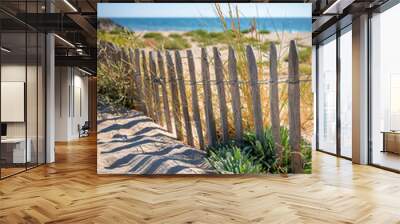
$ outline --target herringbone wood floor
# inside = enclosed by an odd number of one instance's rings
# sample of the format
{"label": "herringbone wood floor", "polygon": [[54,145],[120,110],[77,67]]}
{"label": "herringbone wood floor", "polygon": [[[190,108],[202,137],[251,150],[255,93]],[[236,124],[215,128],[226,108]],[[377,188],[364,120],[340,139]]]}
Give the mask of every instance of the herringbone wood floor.
{"label": "herringbone wood floor", "polygon": [[124,176],[97,176],[96,171],[96,143],[93,137],[79,142],[57,145],[57,163],[40,167],[22,174],[0,181],[0,223],[175,223],[375,223],[400,223],[400,175],[371,167],[353,165],[348,161],[320,153],[314,153],[314,173],[310,175],[298,175],[287,178],[276,176],[252,177],[150,177]]}

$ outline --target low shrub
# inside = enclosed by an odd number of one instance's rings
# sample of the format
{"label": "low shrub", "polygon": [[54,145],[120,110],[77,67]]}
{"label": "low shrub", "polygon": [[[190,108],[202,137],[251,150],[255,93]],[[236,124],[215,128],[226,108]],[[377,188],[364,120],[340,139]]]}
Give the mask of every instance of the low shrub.
{"label": "low shrub", "polygon": [[179,34],[175,33],[171,33],[171,35],[170,33],[168,37],[173,38],[181,38],[183,37]]}
{"label": "low shrub", "polygon": [[[268,34],[271,32],[267,30],[257,30],[257,33],[262,34]],[[251,30],[249,29],[244,29],[239,31],[241,32],[239,33],[246,34],[247,34],[251,32]]]}
{"label": "low shrub", "polygon": [[179,34],[175,33],[170,34],[167,38],[160,33],[156,32],[150,32],[145,34],[144,33],[143,38],[147,40],[145,42],[146,46],[157,49],[178,50],[186,49],[191,47],[190,43],[184,38]]}
{"label": "low shrub", "polygon": [[185,36],[187,36],[191,37],[192,41],[199,43],[202,46],[208,46],[218,44],[225,44],[230,43],[234,40],[235,36],[235,32],[231,30],[227,30],[222,32],[210,32],[203,30],[196,30],[185,33]]}
{"label": "low shrub", "polygon": [[263,34],[268,34],[271,32],[268,30],[259,30],[258,33]]}
{"label": "low shrub", "polygon": [[191,47],[190,43],[185,39],[181,37],[179,38],[170,38],[164,41],[166,42],[163,43],[163,47],[164,49],[173,50],[179,50],[186,49]]}
{"label": "low shrub", "polygon": [[117,33],[116,31],[110,32],[99,30],[97,33],[97,39],[100,41],[109,42],[114,44],[120,47],[133,48],[140,48],[145,47],[145,44],[141,37],[135,33],[125,30],[120,29]]}
{"label": "low shrub", "polygon": [[143,36],[143,38],[147,39],[151,39],[160,40],[164,39],[164,37],[161,33],[155,32],[148,32],[150,33],[145,33]]}

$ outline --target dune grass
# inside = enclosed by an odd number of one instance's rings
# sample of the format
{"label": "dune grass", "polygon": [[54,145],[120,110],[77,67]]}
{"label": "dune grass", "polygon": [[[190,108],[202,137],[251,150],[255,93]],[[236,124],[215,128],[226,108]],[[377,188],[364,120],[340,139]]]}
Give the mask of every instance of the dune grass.
{"label": "dune grass", "polygon": [[176,50],[180,50],[187,49],[191,47],[191,45],[188,40],[182,37],[181,35],[177,34],[172,34],[168,36],[165,36],[158,32],[150,32],[144,34],[143,37],[145,40],[146,45],[152,48],[157,49]]}
{"label": "dune grass", "polygon": [[141,48],[145,47],[144,41],[140,37],[140,36],[133,32],[131,32],[124,30],[118,29],[118,32],[114,30],[108,32],[100,30],[97,33],[97,37],[99,41],[109,42],[114,44],[120,47],[133,48]]}

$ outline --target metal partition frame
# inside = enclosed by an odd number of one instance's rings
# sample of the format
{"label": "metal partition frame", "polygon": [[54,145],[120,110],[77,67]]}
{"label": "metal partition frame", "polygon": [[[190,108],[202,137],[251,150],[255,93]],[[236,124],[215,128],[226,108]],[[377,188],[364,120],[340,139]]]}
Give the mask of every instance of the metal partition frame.
{"label": "metal partition frame", "polygon": [[[46,86],[47,68],[46,64],[47,62],[46,58],[47,50],[46,52],[47,42],[46,35],[47,34],[35,29],[27,24],[24,25],[25,30],[14,31],[25,35],[25,59],[25,87],[24,100],[25,140],[25,167],[23,170],[4,176],[3,168],[0,165],[0,180],[13,176],[26,171],[37,167],[46,163],[47,159],[47,154],[46,152],[47,146],[46,135],[47,137],[46,126],[47,126],[46,121],[47,116],[46,111],[46,95],[47,90]],[[36,139],[36,159],[35,163],[31,163],[28,168],[28,156],[27,152],[28,142],[28,127],[27,98],[28,66],[28,33],[33,33],[33,36],[36,36],[36,56],[36,113],[36,125],[36,136],[31,137]],[[42,107],[44,113],[43,117],[39,117],[39,64],[42,68],[42,77],[43,91],[42,96],[45,96],[42,100]],[[43,155],[42,161],[44,162],[39,162],[39,121],[43,123],[43,130],[42,148]],[[0,29],[0,46],[3,46],[2,39],[2,35],[5,33],[14,33],[14,32],[10,32]],[[0,54],[0,83],[1,81],[1,69],[3,60],[1,52]],[[43,34],[42,45],[39,45],[39,34]],[[42,64],[39,63],[39,56],[40,54],[44,63]],[[1,159],[2,147],[0,143],[0,157]],[[43,47],[39,54],[39,46]],[[0,94],[0,102],[1,100],[1,92]],[[0,116],[0,124],[1,122],[1,114]],[[21,21],[16,18],[20,23]],[[6,15],[12,16],[11,14]],[[1,104],[0,109],[1,111]]]}
{"label": "metal partition frame", "polygon": [[[333,33],[331,31],[330,34],[331,35],[323,34],[323,38],[319,39],[316,45],[316,79],[316,122],[316,150],[325,153],[342,158],[349,160],[353,160],[352,159],[341,154],[341,129],[340,106],[340,79],[341,75],[340,58],[340,37],[347,32],[351,32],[350,26],[353,24],[348,21],[350,17],[346,17],[346,22],[341,25],[335,23],[334,27],[337,31]],[[329,41],[336,41],[336,102],[336,153],[332,153],[320,148],[319,145],[319,91],[319,71],[320,73],[319,64],[319,52],[318,50],[322,42],[326,41],[334,36],[335,34],[335,38]]]}

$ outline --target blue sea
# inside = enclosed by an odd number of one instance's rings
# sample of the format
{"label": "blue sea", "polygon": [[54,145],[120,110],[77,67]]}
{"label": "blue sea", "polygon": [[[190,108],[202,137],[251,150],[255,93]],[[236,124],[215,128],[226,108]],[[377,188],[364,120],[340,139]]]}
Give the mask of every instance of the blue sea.
{"label": "blue sea", "polygon": [[[189,31],[201,29],[214,32],[223,31],[223,27],[219,18],[214,18],[112,18],[113,21],[118,24],[127,28],[132,31]],[[311,18],[255,18],[257,30],[266,30],[274,32],[280,32],[284,31],[289,32],[311,32]],[[241,30],[249,29],[253,22],[254,18],[240,18],[240,26]],[[226,19],[229,28],[232,20],[237,25],[237,19]]]}

